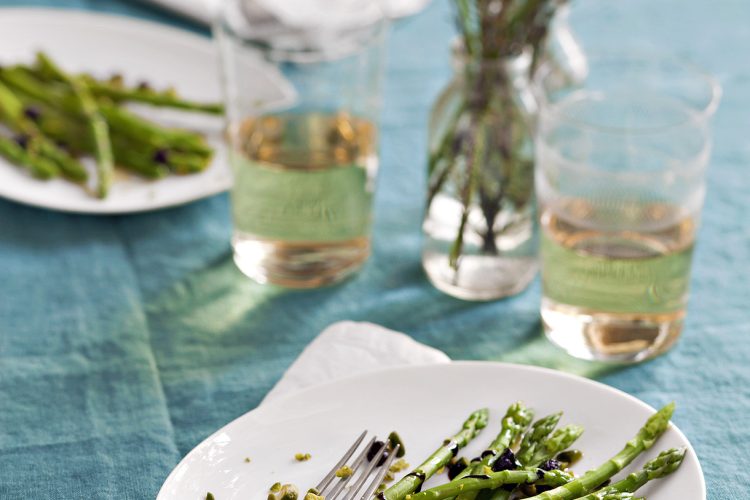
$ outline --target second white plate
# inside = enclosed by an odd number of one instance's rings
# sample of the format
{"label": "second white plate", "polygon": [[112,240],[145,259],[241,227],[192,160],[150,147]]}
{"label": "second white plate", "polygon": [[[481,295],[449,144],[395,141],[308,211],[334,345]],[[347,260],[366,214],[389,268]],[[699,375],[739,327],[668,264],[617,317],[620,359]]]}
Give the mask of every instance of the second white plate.
{"label": "second white plate", "polygon": [[[131,83],[146,81],[158,89],[173,86],[186,98],[202,101],[219,101],[221,97],[218,79],[219,69],[214,47],[209,39],[164,25],[116,16],[67,10],[2,8],[0,16],[0,64],[31,63],[37,50],[45,50],[68,71],[87,71],[102,78],[119,72]],[[107,199],[99,201],[79,186],[63,180],[41,181],[32,178],[23,170],[0,159],[0,196],[22,203],[62,211],[85,213],[109,214],[145,211],[181,204],[221,192],[229,188],[231,177],[220,135],[223,119],[195,114],[149,110],[154,117],[164,119],[185,128],[207,132],[209,140],[216,151],[214,160],[207,170],[199,174],[169,177],[158,181],[150,181],[134,176],[119,174]]]}
{"label": "second white plate", "polygon": [[[208,438],[187,455],[170,475],[162,487],[157,500],[203,500],[207,492],[212,492],[217,500],[265,498],[270,485],[278,481],[294,483],[303,488],[313,485],[328,471],[364,428],[383,436],[392,430],[398,431],[406,443],[407,459],[413,466],[433,451],[445,437],[455,432],[470,412],[483,406],[491,409],[491,424],[461,454],[470,458],[477,455],[499,430],[499,422],[508,405],[519,400],[534,408],[539,417],[562,409],[565,413],[561,423],[576,423],[585,427],[585,433],[575,446],[584,451],[584,458],[574,469],[581,472],[596,466],[620,450],[655,410],[629,395],[599,383],[560,372],[533,367],[498,363],[458,362],[447,365],[397,368],[368,374],[315,387],[264,405],[240,417]],[[665,448],[688,446],[688,454],[680,469],[672,476],[644,487],[638,494],[652,500],[705,500],[705,484],[699,462],[686,437],[672,425],[657,443],[630,467],[636,468]],[[313,458],[309,462],[297,463],[293,457],[296,452],[310,452]]]}

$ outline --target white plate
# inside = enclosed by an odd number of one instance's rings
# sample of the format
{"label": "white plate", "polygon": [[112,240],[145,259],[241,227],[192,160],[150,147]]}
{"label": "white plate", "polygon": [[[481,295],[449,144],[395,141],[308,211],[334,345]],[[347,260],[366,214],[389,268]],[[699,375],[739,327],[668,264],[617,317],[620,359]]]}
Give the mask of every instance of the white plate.
{"label": "white plate", "polygon": [[[157,500],[203,500],[209,490],[219,500],[265,498],[270,485],[277,481],[294,483],[305,488],[318,482],[362,430],[367,429],[382,436],[396,429],[404,439],[408,460],[413,466],[429,454],[445,437],[455,432],[468,414],[478,408],[491,408],[491,423],[463,454],[470,458],[480,453],[484,445],[491,440],[499,429],[499,421],[506,407],[516,400],[523,400],[541,415],[561,410],[565,412],[562,422],[581,424],[587,429],[575,447],[584,451],[585,457],[574,469],[581,472],[593,467],[620,450],[655,410],[633,397],[602,384],[568,374],[540,368],[498,363],[459,362],[447,365],[397,368],[351,378],[312,388],[262,406],[240,417],[211,436],[190,452],[172,472],[162,487]],[[705,500],[705,485],[699,461],[686,438],[676,427],[672,426],[653,447],[631,466],[636,468],[665,448],[687,446],[689,450],[683,465],[673,476],[645,487],[639,493],[651,500]],[[298,463],[292,458],[296,452],[310,452],[313,458],[308,462]]]}
{"label": "white plate", "polygon": [[[157,88],[172,86],[184,97],[202,101],[217,101],[221,98],[217,57],[211,40],[159,24],[122,17],[66,10],[8,8],[0,10],[0,64],[13,64],[32,61],[36,50],[45,50],[66,69],[72,71],[87,71],[100,76],[108,76],[118,71],[130,82],[148,81]],[[98,200],[78,186],[63,180],[41,181],[32,178],[21,169],[0,159],[0,196],[22,203],[63,211],[106,214],[146,211],[185,203],[226,190],[231,185],[231,177],[220,138],[221,119],[197,114],[158,111],[151,113],[153,117],[208,132],[210,141],[217,151],[214,161],[205,172],[186,176],[173,176],[157,181],[149,181],[129,175],[118,175],[107,200]]]}

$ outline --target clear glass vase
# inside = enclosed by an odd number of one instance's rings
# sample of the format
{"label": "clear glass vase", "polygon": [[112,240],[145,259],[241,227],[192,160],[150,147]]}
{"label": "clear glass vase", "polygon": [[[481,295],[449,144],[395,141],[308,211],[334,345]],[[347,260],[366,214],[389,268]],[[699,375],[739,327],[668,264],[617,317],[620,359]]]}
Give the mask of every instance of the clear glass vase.
{"label": "clear glass vase", "polygon": [[533,278],[537,270],[533,192],[533,124],[537,109],[528,78],[533,58],[528,51],[513,57],[479,61],[465,58],[459,47],[454,54],[455,76],[438,98],[431,113],[429,128],[430,143],[427,206],[423,225],[424,241],[422,261],[429,280],[441,291],[465,300],[491,300],[515,294],[523,290]]}

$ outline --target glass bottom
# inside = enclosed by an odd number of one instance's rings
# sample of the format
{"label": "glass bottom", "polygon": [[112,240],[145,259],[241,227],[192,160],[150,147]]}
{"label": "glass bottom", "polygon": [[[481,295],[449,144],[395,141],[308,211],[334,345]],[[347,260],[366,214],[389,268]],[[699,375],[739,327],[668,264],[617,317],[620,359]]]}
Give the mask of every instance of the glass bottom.
{"label": "glass bottom", "polygon": [[526,288],[535,276],[537,269],[537,262],[535,258],[529,257],[511,257],[472,255],[462,255],[458,273],[450,266],[448,256],[443,253],[427,251],[423,253],[423,266],[430,282],[439,290],[454,297],[465,300],[480,301],[494,300],[518,294]]}
{"label": "glass bottom", "polygon": [[370,237],[361,237],[339,242],[291,242],[262,239],[248,234],[235,232],[233,239],[234,261],[242,273],[261,284],[273,284],[289,288],[310,289],[329,285],[342,281],[360,269],[370,254]]}
{"label": "glass bottom", "polygon": [[541,314],[546,336],[551,342],[565,350],[571,355],[580,359],[625,363],[636,363],[663,354],[673,346],[681,334],[685,314],[684,310],[662,314],[633,314],[598,312],[560,303],[544,298],[542,302]]}

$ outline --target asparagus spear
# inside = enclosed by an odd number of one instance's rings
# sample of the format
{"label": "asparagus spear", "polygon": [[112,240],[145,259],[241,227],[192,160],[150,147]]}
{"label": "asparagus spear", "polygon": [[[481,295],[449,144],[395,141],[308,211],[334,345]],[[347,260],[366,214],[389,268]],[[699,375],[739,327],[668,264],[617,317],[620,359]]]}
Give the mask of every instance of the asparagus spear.
{"label": "asparagus spear", "polygon": [[88,176],[83,166],[74,158],[60,148],[41,133],[34,121],[26,116],[26,110],[22,101],[6,86],[0,83],[0,119],[10,128],[16,132],[28,137],[39,155],[54,163],[65,176],[76,182],[85,181]]}
{"label": "asparagus spear", "polygon": [[553,431],[557,425],[562,415],[562,411],[547,416],[535,422],[528,433],[524,437],[516,457],[523,465],[531,465],[532,458],[537,449],[542,447],[545,440]]}
{"label": "asparagus spear", "polygon": [[208,156],[212,155],[212,150],[203,137],[198,134],[182,130],[174,130],[161,127],[124,109],[111,104],[102,103],[101,108],[102,113],[113,128],[134,139],[158,147],[169,147],[187,152]]}
{"label": "asparagus spear", "polygon": [[[504,451],[510,448],[513,443],[519,438],[521,434],[529,425],[534,416],[534,412],[524,407],[522,403],[515,403],[509,408],[502,422],[502,426],[498,435],[482,455],[482,459],[477,463],[473,463],[454,479],[454,481],[473,474],[480,474],[484,472],[486,467],[492,467]],[[457,498],[461,500],[474,500],[479,492],[472,491],[460,494]]]}
{"label": "asparagus spear", "polygon": [[497,458],[497,454],[512,446],[515,441],[528,426],[530,424],[534,414],[533,410],[526,407],[520,401],[510,406],[506,412],[501,424],[501,431],[483,454],[487,456],[483,459],[484,465],[492,465]]}
{"label": "asparagus spear", "polygon": [[70,83],[73,90],[80,102],[81,109],[88,120],[88,129],[94,143],[98,178],[97,195],[101,198],[106,198],[111,185],[114,172],[114,159],[107,121],[103,117],[96,102],[91,95],[86,85],[81,79],[71,78]]}
{"label": "asparagus spear", "polygon": [[88,131],[94,145],[98,177],[97,182],[97,195],[101,198],[106,198],[111,184],[114,170],[114,162],[109,127],[87,85],[81,78],[67,74],[61,69],[43,53],[38,53],[37,58],[38,62],[52,74],[69,85],[77,102],[80,111],[86,119]]}
{"label": "asparagus spear", "polygon": [[670,419],[674,411],[674,403],[670,403],[650,417],[634,438],[630,440],[622,450],[609,460],[596,469],[588,472],[571,482],[530,498],[534,500],[571,500],[587,494],[610,478],[629,464],[644,451],[650,448],[658,438],[665,432],[668,427]]}
{"label": "asparagus spear", "polygon": [[614,493],[608,493],[601,497],[595,497],[599,500],[646,500],[641,497],[635,497],[634,493],[624,492],[616,492]]}
{"label": "asparagus spear", "polygon": [[567,449],[582,435],[584,431],[583,427],[572,424],[557,430],[537,448],[529,462],[527,463],[520,459],[523,464],[534,467],[539,465],[553,458],[559,453]]}
{"label": "asparagus spear", "polygon": [[549,471],[524,469],[513,471],[509,470],[479,475],[470,476],[441,485],[410,496],[407,500],[440,500],[452,497],[461,493],[472,492],[478,492],[485,489],[493,489],[504,485],[533,483],[538,485],[557,486],[569,483],[574,478],[569,474],[560,470]]}
{"label": "asparagus spear", "polygon": [[[583,432],[583,428],[576,425],[568,425],[553,432],[551,436],[547,437],[554,426],[559,420],[561,414],[557,413],[541,419],[535,423],[532,429],[524,438],[516,458],[524,467],[535,469],[554,456],[567,448],[580,437]],[[489,500],[508,500],[513,492],[500,488],[492,492]],[[462,495],[458,500],[465,500]]]}
{"label": "asparagus spear", "polygon": [[[91,75],[85,73],[77,76],[86,82],[94,97],[105,97],[114,102],[130,101],[147,103],[156,106],[169,107],[212,114],[222,114],[224,110],[220,103],[205,103],[195,102],[180,98],[173,89],[162,91],[157,91],[144,84],[134,88],[124,87],[121,76],[116,76],[107,81],[98,80]],[[37,67],[29,69],[38,73],[45,78],[63,81],[56,72],[47,66],[47,62],[51,60],[44,52],[37,52]]]}
{"label": "asparagus spear", "polygon": [[489,412],[486,408],[472,413],[463,424],[462,430],[446,441],[419,466],[383,492],[378,495],[381,500],[402,500],[408,495],[420,489],[425,480],[435,474],[439,469],[447,464],[457,453],[459,449],[465,447],[487,424]]}
{"label": "asparagus spear", "polygon": [[202,103],[186,100],[179,97],[171,90],[160,92],[155,91],[146,87],[131,88],[127,88],[112,82],[106,82],[94,79],[91,75],[83,75],[92,91],[97,97],[106,97],[115,102],[129,101],[136,102],[140,102],[157,106],[168,107],[190,111],[202,112],[212,114],[223,114],[224,110],[223,106],[218,103]]}
{"label": "asparagus spear", "polygon": [[611,498],[621,498],[615,495],[622,494],[632,494],[648,482],[653,480],[662,478],[672,473],[678,469],[682,463],[686,453],[686,448],[674,448],[662,452],[654,459],[650,461],[638,472],[632,473],[622,480],[579,499],[580,500],[602,500]]}
{"label": "asparagus spear", "polygon": [[510,447],[530,423],[533,416],[533,410],[526,408],[521,402],[517,402],[509,407],[501,423],[501,429],[494,441],[492,441],[483,453],[479,461],[471,464],[453,480],[457,480],[469,475],[481,472],[487,466],[491,467],[505,449]]}
{"label": "asparagus spear", "polygon": [[0,156],[4,157],[9,161],[20,166],[26,167],[33,176],[42,179],[49,179],[59,175],[59,170],[55,164],[44,158],[29,152],[15,141],[0,135]]}
{"label": "asparagus spear", "polygon": [[[518,402],[509,407],[502,421],[501,430],[495,439],[482,454],[482,458],[479,462],[471,464],[454,479],[454,481],[470,475],[483,473],[486,467],[491,467],[498,459],[504,450],[509,449],[531,422],[533,415],[533,411],[525,407],[522,403]],[[461,500],[472,500],[477,497],[478,491],[473,491],[460,494],[457,498]]]}

